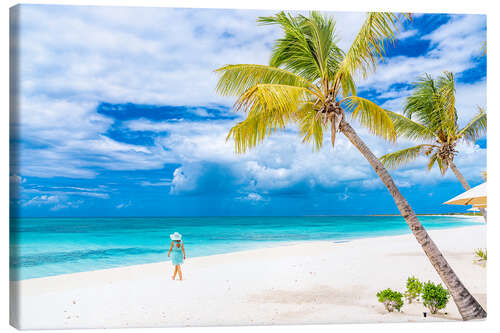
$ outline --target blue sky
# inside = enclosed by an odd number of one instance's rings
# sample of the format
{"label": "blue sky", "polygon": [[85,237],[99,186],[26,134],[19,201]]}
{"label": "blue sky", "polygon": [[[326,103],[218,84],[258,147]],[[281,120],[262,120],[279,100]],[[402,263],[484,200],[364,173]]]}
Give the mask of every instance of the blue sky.
{"label": "blue sky", "polygon": [[[398,212],[392,198],[359,152],[339,135],[334,152],[327,143],[319,153],[301,142],[293,125],[284,133],[272,137],[246,155],[234,155],[232,142],[224,141],[228,131],[242,116],[231,111],[232,99],[215,95],[216,76],[213,70],[226,64],[239,63],[267,64],[273,41],[281,35],[279,29],[272,26],[256,26],[256,18],[274,12],[236,10],[103,7],[21,6],[16,9],[19,18],[17,48],[19,52],[18,111],[11,124],[17,155],[12,160],[11,185],[13,214],[24,216],[138,216],[375,214]],[[445,70],[454,72],[457,79],[457,106],[462,125],[472,118],[479,106],[486,107],[486,57],[481,57],[481,48],[486,38],[486,17],[479,15],[448,15],[422,14],[406,25],[395,48],[390,49],[387,57],[367,79],[358,79],[359,94],[397,113],[417,77],[425,73],[439,75]],[[442,206],[442,202],[461,192],[462,188],[451,172],[442,177],[437,169],[427,172],[424,158],[391,173],[417,213],[464,211],[464,207]],[[486,167],[486,137],[474,144],[460,144],[456,164],[473,186],[482,182],[481,173]],[[334,12],[341,47],[346,50],[363,21],[364,13]],[[354,124],[360,134],[377,156],[412,144],[404,139],[394,145],[370,136],[367,131]]]}

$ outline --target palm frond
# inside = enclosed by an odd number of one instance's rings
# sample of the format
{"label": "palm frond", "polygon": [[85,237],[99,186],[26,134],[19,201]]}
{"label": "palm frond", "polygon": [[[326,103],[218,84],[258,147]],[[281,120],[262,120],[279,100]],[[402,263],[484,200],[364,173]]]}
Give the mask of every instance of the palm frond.
{"label": "palm frond", "polygon": [[234,108],[235,111],[241,111],[253,113],[258,112],[276,113],[289,118],[296,110],[304,104],[309,102],[316,95],[312,95],[310,90],[306,88],[294,86],[278,84],[257,84],[246,91],[239,97],[235,103]]}
{"label": "palm frond", "polygon": [[417,81],[412,84],[414,88],[412,94],[408,97],[407,97],[404,105],[403,114],[410,119],[415,119],[424,126],[434,131],[440,128],[441,117],[440,112],[435,112],[436,108],[439,108],[438,89],[437,84],[433,78],[430,75],[426,74],[420,77],[419,77]]}
{"label": "palm frond", "polygon": [[335,40],[335,23],[331,17],[324,16],[317,12],[312,12],[308,17],[301,15],[294,16],[281,12],[273,16],[267,17],[259,17],[258,22],[262,24],[279,24],[284,33],[284,37],[278,39],[273,48],[271,57],[270,66],[282,67],[304,77],[310,81],[314,81],[318,79],[327,79],[333,75],[329,70],[329,65],[332,59],[338,59],[343,56],[342,52],[337,46]]}
{"label": "palm frond", "polygon": [[396,35],[399,26],[405,18],[411,19],[411,14],[396,14],[388,12],[369,12],[363,24],[345,56],[338,73],[339,77],[349,73],[352,75],[360,70],[364,78],[370,70],[374,69],[378,58],[384,58],[388,44],[394,44],[396,40]]}
{"label": "palm frond", "polygon": [[455,105],[455,82],[453,73],[444,71],[444,75],[439,77],[437,82],[438,92],[437,98],[439,98],[439,101],[437,101],[437,106],[435,111],[438,111],[438,108],[442,110],[441,115],[441,129],[446,130],[449,136],[453,136],[455,134],[457,125],[457,117]]}
{"label": "palm frond", "polygon": [[308,104],[313,104],[309,101],[314,97],[307,88],[293,86],[274,84],[257,84],[246,91],[236,100],[234,107],[235,110],[248,112],[247,118],[233,127],[228,135],[228,138],[232,137],[235,142],[235,149],[237,153],[243,153],[252,148],[259,143],[266,137],[278,130],[284,129],[287,123],[296,117],[296,112]]}
{"label": "palm frond", "polygon": [[449,165],[448,165],[447,161],[444,160],[438,157],[437,156],[436,160],[438,164],[441,174],[443,175],[445,174],[447,170]]}
{"label": "palm frond", "polygon": [[309,44],[316,63],[317,63],[321,74],[321,78],[328,81],[333,78],[340,62],[342,61],[344,54],[337,44],[335,29],[335,22],[332,16],[325,16],[313,10],[308,17],[302,16],[303,24],[302,30],[304,33]]}
{"label": "palm frond", "polygon": [[397,134],[392,120],[387,111],[369,100],[356,96],[349,96],[341,101],[345,105],[344,109],[349,112],[351,112],[352,119],[357,119],[361,125],[369,129],[371,133],[392,142],[396,141]]}
{"label": "palm frond", "polygon": [[429,159],[429,161],[427,167],[428,171],[430,171],[435,163],[438,157],[437,152],[433,153]]}
{"label": "palm frond", "polygon": [[314,105],[311,103],[306,103],[296,114],[296,120],[299,126],[299,130],[300,134],[303,138],[303,143],[308,143],[313,141],[313,146],[315,150],[319,150],[322,146],[323,142],[323,125],[321,121],[317,116],[317,112],[314,108]]}
{"label": "palm frond", "polygon": [[428,149],[433,147],[430,145],[422,144],[413,147],[407,148],[391,153],[384,155],[379,158],[382,163],[386,167],[390,169],[395,169],[401,166],[409,163],[415,160],[419,156],[424,154]]}
{"label": "palm frond", "polygon": [[355,84],[354,79],[351,74],[351,73],[346,72],[344,74],[340,80],[340,84],[342,88],[342,94],[343,98],[345,98],[349,96],[355,96],[357,93],[356,85]]}
{"label": "palm frond", "polygon": [[409,118],[415,120],[433,132],[440,142],[447,142],[456,135],[458,118],[455,106],[455,84],[453,74],[446,72],[435,81],[428,73],[421,77],[418,81],[414,83],[414,89],[412,93],[406,100],[403,113]]}
{"label": "palm frond", "polygon": [[249,89],[257,84],[280,84],[307,88],[321,96],[320,92],[313,83],[294,73],[279,68],[264,65],[244,64],[227,65],[216,70],[220,77],[216,87],[216,91],[223,96],[239,96]]}
{"label": "palm frond", "polygon": [[274,132],[285,129],[285,122],[274,114],[261,112],[256,112],[252,114],[249,114],[245,120],[236,124],[236,125],[231,128],[226,138],[227,142],[231,137],[234,141],[236,153],[240,154],[244,153],[263,141],[266,137],[272,135]]}
{"label": "palm frond", "polygon": [[479,111],[471,121],[458,132],[457,137],[459,139],[465,139],[463,140],[474,142],[486,133],[487,125],[487,117],[486,113],[483,108],[478,107]]}
{"label": "palm frond", "polygon": [[398,136],[402,136],[408,139],[413,140],[420,140],[422,141],[435,139],[435,136],[432,130],[417,122],[400,114],[390,111],[386,111],[388,115],[389,115],[393,122]]}

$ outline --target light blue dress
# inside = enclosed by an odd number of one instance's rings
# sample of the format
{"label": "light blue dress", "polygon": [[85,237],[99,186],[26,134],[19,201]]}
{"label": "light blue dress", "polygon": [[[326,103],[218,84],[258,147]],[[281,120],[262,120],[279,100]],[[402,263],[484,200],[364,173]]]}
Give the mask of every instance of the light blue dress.
{"label": "light blue dress", "polygon": [[183,255],[182,248],[183,244],[184,243],[180,242],[180,247],[177,247],[177,242],[174,241],[174,243],[171,254],[172,262],[172,263],[174,266],[179,265],[183,263]]}

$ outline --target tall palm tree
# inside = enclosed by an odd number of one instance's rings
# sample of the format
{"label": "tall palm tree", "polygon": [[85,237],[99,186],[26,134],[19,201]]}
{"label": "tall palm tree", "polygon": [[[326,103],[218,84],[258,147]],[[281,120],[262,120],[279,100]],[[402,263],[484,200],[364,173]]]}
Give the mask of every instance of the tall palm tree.
{"label": "tall palm tree", "polygon": [[[455,82],[453,74],[449,72],[446,72],[435,80],[427,73],[414,84],[415,88],[412,94],[407,98],[404,106],[403,115],[391,114],[398,135],[420,142],[418,145],[387,154],[380,158],[385,167],[394,169],[411,162],[423,155],[429,157],[428,168],[429,172],[436,162],[443,176],[450,167],[466,191],[471,188],[468,182],[455,165],[454,160],[457,153],[456,146],[460,141],[474,142],[486,132],[487,118],[485,111],[480,107],[475,116],[461,129],[458,124],[458,115],[455,105]],[[480,208],[485,220],[487,219],[485,208]]]}
{"label": "tall palm tree", "polygon": [[275,42],[269,65],[242,64],[224,66],[216,71],[220,76],[216,90],[224,96],[238,96],[233,109],[247,112],[246,119],[232,127],[227,138],[234,138],[236,153],[243,153],[260,143],[268,136],[277,131],[284,130],[289,123],[296,123],[304,142],[312,142],[317,150],[322,147],[324,131],[330,128],[329,136],[333,147],[337,131],[342,133],[365,157],[391,193],[399,210],[434,267],[450,291],[464,320],[486,317],[486,313],[461,282],[428,234],[382,164],[357,134],[347,119],[346,114],[376,135],[391,141],[396,140],[396,132],[390,116],[386,111],[369,100],[356,96],[356,85],[353,77],[358,72],[364,77],[375,67],[377,60],[385,54],[387,44],[394,42],[397,28],[404,19],[411,17],[407,14],[399,15],[388,13],[369,13],[349,49],[345,52],[338,47],[334,19],[313,11],[309,16],[299,15],[295,16],[282,12],[274,16],[258,18],[261,24],[279,24],[285,35]]}

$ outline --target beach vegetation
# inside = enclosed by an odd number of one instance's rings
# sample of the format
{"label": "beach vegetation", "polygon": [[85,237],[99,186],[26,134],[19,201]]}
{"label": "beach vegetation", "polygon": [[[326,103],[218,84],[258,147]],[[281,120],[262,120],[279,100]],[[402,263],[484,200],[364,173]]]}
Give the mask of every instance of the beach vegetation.
{"label": "beach vegetation", "polygon": [[476,262],[486,262],[487,260],[487,250],[485,249],[476,249],[474,252],[475,257],[477,258]]}
{"label": "beach vegetation", "polygon": [[405,297],[409,304],[411,304],[413,300],[418,301],[420,300],[420,297],[423,291],[423,284],[416,277],[412,276],[407,279],[406,288],[407,288],[404,294]]}
{"label": "beach vegetation", "polygon": [[[460,127],[458,123],[458,114],[455,104],[455,81],[453,73],[444,71],[444,74],[435,79],[431,75],[427,74],[418,79],[414,84],[414,89],[411,95],[406,99],[403,110],[403,114],[390,113],[399,136],[418,142],[417,145],[384,155],[380,159],[386,168],[396,169],[415,160],[421,155],[428,159],[427,169],[430,171],[436,163],[442,175],[450,168],[466,191],[472,188],[454,163],[455,156],[459,153],[456,149],[457,144],[463,141],[473,143],[487,132],[487,116],[485,110],[479,106],[475,116],[464,126]],[[481,214],[486,218],[486,211],[480,207]]]}
{"label": "beach vegetation", "polygon": [[[322,149],[325,135],[329,138],[333,149],[339,132],[362,154],[392,195],[398,209],[432,264],[447,286],[453,289],[454,300],[464,320],[486,317],[486,312],[467,290],[430,237],[406,199],[401,193],[387,170],[351,125],[352,121],[367,129],[373,135],[394,143],[398,135],[394,114],[368,99],[357,96],[356,79],[365,78],[376,69],[379,60],[384,58],[388,47],[395,45],[398,31],[412,18],[408,13],[371,12],[366,14],[365,20],[350,46],[345,50],[338,46],[337,26],[334,17],[315,12],[306,15],[280,12],[272,16],[259,18],[258,23],[265,25],[277,25],[282,29],[282,35],[274,44],[269,64],[228,64],[216,70],[219,77],[216,89],[219,94],[236,98],[233,110],[245,113],[246,117],[231,128],[226,140],[233,140],[236,153],[245,153],[273,134],[284,131],[287,126],[295,124],[304,143],[312,143],[314,150]],[[474,136],[476,125],[472,125],[464,130],[468,136]]]}
{"label": "beach vegetation", "polygon": [[403,302],[403,297],[402,293],[395,291],[394,291],[389,288],[388,288],[377,293],[378,300],[379,302],[384,304],[385,309],[389,312],[393,312],[394,310],[401,311],[401,309],[404,303]]}
{"label": "beach vegetation", "polygon": [[437,285],[430,281],[429,281],[424,284],[423,289],[422,297],[423,301],[423,305],[428,308],[431,313],[434,314],[438,312],[438,310],[445,308],[448,302],[450,295],[449,291],[442,287],[441,283]]}

